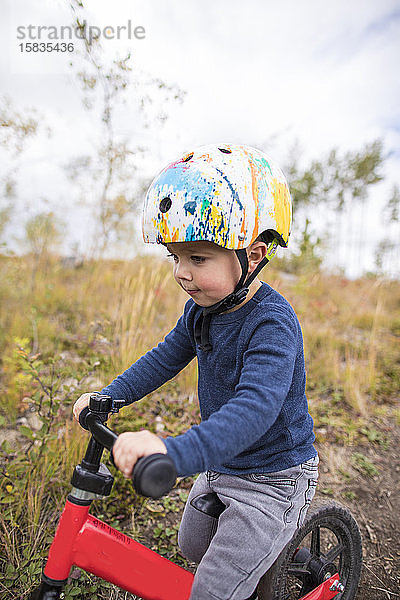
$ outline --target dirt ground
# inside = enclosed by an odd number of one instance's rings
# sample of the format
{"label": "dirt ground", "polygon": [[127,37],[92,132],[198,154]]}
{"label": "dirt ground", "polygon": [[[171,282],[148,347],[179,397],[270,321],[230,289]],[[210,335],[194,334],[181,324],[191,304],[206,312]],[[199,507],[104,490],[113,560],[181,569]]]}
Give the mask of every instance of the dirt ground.
{"label": "dirt ground", "polygon": [[[370,443],[362,446],[342,446],[332,443],[317,446],[320,456],[320,476],[316,495],[326,499],[332,499],[348,507],[359,524],[363,543],[363,566],[361,580],[356,600],[396,600],[400,597],[400,429],[395,424],[395,419],[388,418],[384,426],[380,425],[379,431],[387,440],[387,444],[382,445]],[[352,460],[356,452],[366,457],[379,473],[373,475],[357,471]],[[169,514],[167,518],[171,525],[179,523],[180,514],[173,515]],[[171,493],[178,497],[179,490],[187,491],[191,488],[183,483]]]}
{"label": "dirt ground", "polygon": [[[394,600],[400,597],[400,428],[394,424],[395,419],[388,419],[384,427],[380,427],[388,441],[387,445],[368,444],[361,447],[342,446],[332,443],[317,446],[320,456],[320,476],[317,495],[335,500],[348,507],[359,524],[363,541],[363,569],[357,600]],[[171,493],[170,498],[178,501],[179,509],[174,512],[166,512],[166,526],[175,527],[180,523],[182,502],[178,500],[179,492],[189,492],[190,482],[183,479]],[[355,470],[352,458],[356,452],[362,453],[379,472],[373,476]],[[154,546],[154,522],[150,519],[146,526],[141,529],[141,542],[150,547]],[[19,437],[16,431],[3,429],[0,438],[15,442]],[[342,477],[344,471],[348,476]]]}
{"label": "dirt ground", "polygon": [[[388,448],[384,449],[380,446],[369,445],[361,448],[337,448],[330,446],[328,454],[325,448],[319,448],[322,456],[319,490],[333,490],[333,498],[347,505],[358,522],[362,534],[363,544],[363,570],[357,600],[386,600],[400,598],[400,520],[399,516],[400,502],[400,430],[390,421],[385,428],[389,443]],[[357,474],[347,482],[333,480],[329,468],[329,459],[325,461],[324,456],[333,452],[340,456],[340,460],[350,465],[352,453],[361,451],[380,472],[373,477]]]}
{"label": "dirt ground", "polygon": [[[388,418],[384,426],[380,425],[378,430],[387,440],[386,444],[366,444],[362,446],[342,446],[331,442],[325,445],[317,445],[320,456],[320,475],[317,496],[334,500],[348,507],[359,524],[363,543],[363,566],[361,580],[356,600],[396,600],[400,597],[400,430],[394,423],[396,419]],[[357,453],[362,454],[379,473],[374,475],[355,469],[352,458]],[[154,542],[152,535],[154,525],[148,524],[141,532],[144,538],[142,542],[151,547]],[[171,493],[171,497],[177,499],[181,491],[189,492],[190,487],[188,480],[182,480]],[[169,527],[176,526],[180,520],[181,512],[165,515]]]}

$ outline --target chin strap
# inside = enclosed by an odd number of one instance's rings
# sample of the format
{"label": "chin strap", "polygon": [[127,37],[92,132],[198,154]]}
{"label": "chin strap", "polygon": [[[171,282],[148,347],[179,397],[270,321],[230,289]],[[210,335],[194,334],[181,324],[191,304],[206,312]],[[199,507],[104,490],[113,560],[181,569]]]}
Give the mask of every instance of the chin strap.
{"label": "chin strap", "polygon": [[212,347],[209,340],[209,330],[212,314],[220,314],[241,304],[246,298],[249,291],[249,287],[263,267],[268,263],[275,254],[278,246],[277,240],[275,240],[268,248],[266,256],[260,262],[256,268],[246,280],[248,269],[248,259],[246,249],[234,250],[241,265],[242,273],[240,279],[233,292],[218,302],[211,306],[204,308],[195,325],[195,341],[200,350],[207,352],[211,351]]}

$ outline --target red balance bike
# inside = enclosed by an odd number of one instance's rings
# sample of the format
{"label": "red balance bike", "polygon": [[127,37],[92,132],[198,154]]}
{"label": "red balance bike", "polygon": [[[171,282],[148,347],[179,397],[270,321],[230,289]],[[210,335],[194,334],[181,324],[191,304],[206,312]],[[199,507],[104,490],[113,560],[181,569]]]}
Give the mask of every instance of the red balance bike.
{"label": "red balance bike", "polygon": [[[31,600],[59,600],[73,564],[145,600],[189,600],[194,575],[89,514],[90,506],[94,498],[110,495],[114,479],[107,467],[100,462],[104,448],[111,450],[118,436],[104,424],[110,412],[118,412],[109,395],[91,394],[89,409],[83,409],[79,422],[92,433],[84,459],[75,468],[72,479],[72,490],[66,501],[42,576],[42,582],[31,596]],[[251,600],[350,600],[355,597],[361,572],[362,552],[361,536],[356,522],[347,509],[332,502],[319,506],[313,503],[303,524],[269,570],[262,578],[252,596]],[[134,467],[133,483],[138,494],[158,499],[172,489],[176,479],[175,465],[167,455],[156,454],[140,459]],[[226,507],[215,493],[210,493],[194,498],[194,507],[217,518]]]}

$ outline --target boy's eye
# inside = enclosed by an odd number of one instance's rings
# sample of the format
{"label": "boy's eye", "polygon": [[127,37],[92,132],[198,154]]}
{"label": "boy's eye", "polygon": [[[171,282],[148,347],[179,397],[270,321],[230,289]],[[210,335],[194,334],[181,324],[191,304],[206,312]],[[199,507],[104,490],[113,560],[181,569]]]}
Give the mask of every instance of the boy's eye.
{"label": "boy's eye", "polygon": [[[194,263],[199,264],[203,263],[206,259],[207,258],[199,256],[193,255],[190,258]],[[179,258],[177,255],[170,253],[166,255],[169,258],[173,258],[174,262],[179,262]]]}

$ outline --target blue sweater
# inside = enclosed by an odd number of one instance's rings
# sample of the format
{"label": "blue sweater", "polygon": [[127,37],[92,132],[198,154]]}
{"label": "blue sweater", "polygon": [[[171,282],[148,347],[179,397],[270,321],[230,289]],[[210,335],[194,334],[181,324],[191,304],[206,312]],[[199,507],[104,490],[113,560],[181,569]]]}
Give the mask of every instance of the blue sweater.
{"label": "blue sweater", "polygon": [[165,439],[168,453],[174,461],[179,476],[185,476],[204,471],[208,469],[230,474],[264,473],[278,471],[297,465],[315,456],[313,426],[305,393],[306,376],[305,371],[302,333],[296,314],[288,302],[267,284],[263,284],[247,303],[233,312],[212,316],[209,333],[213,351],[205,352],[195,347],[194,325],[202,310],[192,299],[187,302],[182,315],[173,329],[158,346],[149,351],[102,391],[127,403],[137,401],[173,377],[197,355],[198,365],[198,393],[202,423],[192,426],[186,433]]}

